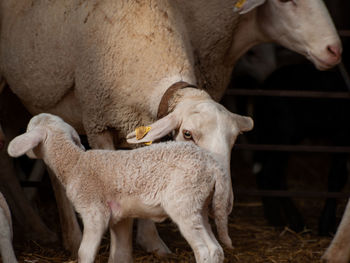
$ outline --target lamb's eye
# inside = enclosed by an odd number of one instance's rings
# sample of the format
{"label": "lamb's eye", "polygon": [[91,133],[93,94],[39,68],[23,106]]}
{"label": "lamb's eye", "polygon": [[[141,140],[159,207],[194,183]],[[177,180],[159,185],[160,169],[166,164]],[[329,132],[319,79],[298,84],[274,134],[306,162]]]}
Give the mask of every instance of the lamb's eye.
{"label": "lamb's eye", "polygon": [[191,132],[187,130],[183,130],[183,135],[186,140],[191,140],[192,138],[192,133]]}

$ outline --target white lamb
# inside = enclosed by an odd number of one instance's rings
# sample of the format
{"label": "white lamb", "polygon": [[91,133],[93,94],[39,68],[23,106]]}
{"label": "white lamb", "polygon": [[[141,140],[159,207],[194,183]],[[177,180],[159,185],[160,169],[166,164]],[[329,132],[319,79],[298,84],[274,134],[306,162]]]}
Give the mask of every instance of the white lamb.
{"label": "white lamb", "polygon": [[0,249],[2,260],[5,263],[16,263],[17,261],[13,250],[12,243],[12,223],[10,211],[5,199],[0,191]]}
{"label": "white lamb", "polygon": [[[103,150],[93,150],[85,151],[76,132],[73,128],[58,117],[50,114],[41,114],[32,118],[27,127],[27,132],[17,137],[10,142],[7,152],[15,158],[26,153],[30,158],[42,158],[47,165],[53,170],[66,189],[67,195],[80,215],[84,225],[83,237],[78,254],[79,262],[93,262],[103,234],[108,226],[124,219],[137,217],[150,218],[157,222],[169,217],[179,226],[181,232],[192,248],[197,262],[223,262],[224,257],[222,248],[216,240],[208,222],[208,205],[212,198],[214,216],[220,240],[228,247],[232,247],[231,240],[228,234],[227,218],[232,209],[233,204],[231,179],[213,155],[191,143],[170,142],[156,144],[134,150],[119,151]],[[119,259],[112,258],[115,253],[110,253],[109,262],[114,262]]]}

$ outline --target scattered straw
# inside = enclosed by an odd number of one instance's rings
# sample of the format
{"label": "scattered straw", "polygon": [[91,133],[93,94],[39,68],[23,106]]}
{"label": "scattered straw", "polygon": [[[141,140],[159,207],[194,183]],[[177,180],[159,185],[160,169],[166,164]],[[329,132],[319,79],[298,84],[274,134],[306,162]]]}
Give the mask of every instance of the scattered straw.
{"label": "scattered straw", "polygon": [[[224,249],[225,255],[225,263],[288,263],[295,262],[310,263],[318,262],[324,251],[332,238],[322,238],[316,235],[317,224],[297,234],[286,226],[283,230],[278,230],[268,225],[263,217],[262,207],[258,206],[236,206],[229,221],[229,231],[233,241],[234,249],[232,250]],[[169,220],[161,224],[158,224],[158,229],[165,242],[174,253],[167,258],[159,258],[154,254],[144,252],[138,245],[134,244],[134,263],[151,263],[155,262],[168,263],[184,263],[195,262],[195,258],[191,249],[187,243],[180,234],[177,227]],[[48,246],[33,241],[29,241],[20,246],[15,244],[16,252],[19,262],[32,263],[77,263],[76,258],[71,257],[67,252],[62,249],[60,244]],[[108,261],[109,243],[108,233],[102,241],[95,263],[103,263]],[[313,219],[316,223],[317,218]]]}

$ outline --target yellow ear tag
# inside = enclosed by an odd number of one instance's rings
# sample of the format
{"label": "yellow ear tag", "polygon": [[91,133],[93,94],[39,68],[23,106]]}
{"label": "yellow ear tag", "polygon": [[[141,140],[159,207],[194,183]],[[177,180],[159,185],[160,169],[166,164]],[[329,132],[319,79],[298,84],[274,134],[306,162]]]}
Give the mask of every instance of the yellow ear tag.
{"label": "yellow ear tag", "polygon": [[235,3],[235,8],[239,8],[238,9],[242,8],[246,1],[247,0],[237,0],[236,5]]}
{"label": "yellow ear tag", "polygon": [[[151,129],[151,127],[149,126],[139,126],[141,127],[137,127],[135,130],[136,139],[139,140],[143,138],[144,138],[144,137]],[[146,142],[145,145],[151,145],[152,143],[152,141],[148,142]]]}

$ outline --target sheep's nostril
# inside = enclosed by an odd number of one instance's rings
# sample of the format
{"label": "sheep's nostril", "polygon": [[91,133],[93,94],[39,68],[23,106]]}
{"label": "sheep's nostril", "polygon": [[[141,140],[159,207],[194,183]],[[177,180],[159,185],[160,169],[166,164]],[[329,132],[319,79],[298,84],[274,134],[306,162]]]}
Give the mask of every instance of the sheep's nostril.
{"label": "sheep's nostril", "polygon": [[328,45],[327,48],[327,50],[334,58],[339,59],[341,56],[342,51],[340,46],[336,45]]}
{"label": "sheep's nostril", "polygon": [[0,150],[2,150],[4,146],[4,143],[1,139],[0,141]]}

